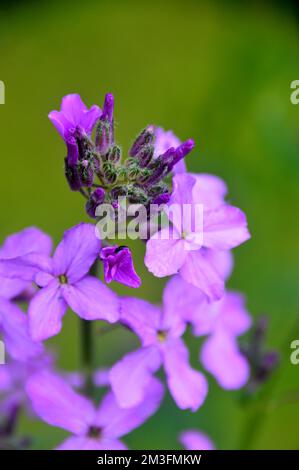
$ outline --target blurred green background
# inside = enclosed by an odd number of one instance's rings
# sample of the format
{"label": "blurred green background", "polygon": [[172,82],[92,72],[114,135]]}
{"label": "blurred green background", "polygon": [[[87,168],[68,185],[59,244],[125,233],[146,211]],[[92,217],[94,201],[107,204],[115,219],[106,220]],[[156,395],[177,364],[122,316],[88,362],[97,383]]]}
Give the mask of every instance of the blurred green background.
{"label": "blurred green background", "polygon": [[[246,293],[249,308],[253,315],[267,313],[271,320],[268,345],[279,350],[282,357],[281,367],[269,385],[270,405],[254,441],[249,446],[260,449],[299,449],[299,401],[288,399],[289,393],[299,389],[299,367],[290,364],[290,339],[299,339],[299,329],[295,327],[299,312],[299,222],[298,218],[299,188],[299,106],[290,104],[290,82],[299,78],[299,25],[291,5],[266,2],[185,1],[115,2],[88,0],[83,2],[66,0],[47,2],[5,2],[1,4],[0,27],[0,79],[6,83],[6,104],[0,107],[1,194],[1,238],[28,225],[36,225],[50,233],[57,243],[65,229],[86,218],[80,195],[69,192],[63,173],[64,144],[46,117],[50,110],[59,108],[62,96],[71,92],[79,92],[87,104],[102,104],[105,92],[112,91],[116,99],[117,140],[127,150],[135,134],[150,122],[173,130],[182,139],[194,137],[197,149],[187,159],[191,171],[215,173],[225,179],[229,186],[229,199],[247,213],[253,239],[235,251],[235,269],[228,286]],[[249,406],[241,405],[239,393],[223,392],[209,376],[210,392],[205,405],[195,414],[178,410],[168,395],[157,415],[124,440],[134,449],[178,449],[177,435],[183,430],[192,427],[207,431],[219,449],[239,448],[247,423],[255,419],[263,405],[261,395]],[[75,371],[80,365],[79,323],[76,316],[70,314],[65,317],[63,333],[49,343],[58,351],[60,367]],[[109,366],[138,343],[133,336],[118,330],[97,340],[97,364]],[[66,433],[39,422],[33,422],[24,417],[19,431],[35,434],[34,448],[53,448]],[[164,282],[153,278],[143,265],[143,245],[137,242],[134,248],[137,271],[142,275],[143,284],[137,295],[159,303]],[[188,336],[193,364],[197,367],[198,340]],[[118,292],[135,295],[130,289],[118,288]]]}

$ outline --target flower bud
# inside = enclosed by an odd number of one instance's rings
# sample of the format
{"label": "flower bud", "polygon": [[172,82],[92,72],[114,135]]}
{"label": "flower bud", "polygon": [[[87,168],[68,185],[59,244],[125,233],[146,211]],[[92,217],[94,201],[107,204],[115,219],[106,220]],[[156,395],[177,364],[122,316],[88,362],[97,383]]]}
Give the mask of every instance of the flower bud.
{"label": "flower bud", "polygon": [[80,179],[82,186],[90,187],[93,183],[94,177],[93,169],[91,163],[87,160],[83,160],[79,165],[79,173]]}
{"label": "flower bud", "polygon": [[154,142],[155,136],[154,126],[149,126],[143,130],[138,136],[134,142],[128,154],[132,157],[136,157],[139,152],[144,145],[151,144]]}
{"label": "flower bud", "polygon": [[115,145],[110,149],[108,156],[108,160],[113,163],[119,163],[121,159],[121,149],[119,146]]}
{"label": "flower bud", "polygon": [[89,198],[89,199],[86,204],[86,211],[89,216],[93,218],[96,218],[96,210],[98,206],[104,202],[105,196],[105,192],[103,188],[98,188],[94,191],[93,191]]}
{"label": "flower bud", "polygon": [[68,182],[71,190],[74,191],[78,191],[81,187],[81,182],[78,169],[78,165],[70,165],[68,162],[68,157],[66,157],[65,160],[65,175]]}
{"label": "flower bud", "polygon": [[172,161],[169,165],[168,167],[169,171],[172,171],[173,167],[181,160],[187,155],[191,152],[194,147],[195,143],[194,143],[193,139],[190,139],[180,145],[175,151],[175,153],[174,157]]}
{"label": "flower bud", "polygon": [[104,179],[107,184],[113,184],[117,181],[118,175],[117,171],[112,163],[108,161],[104,161],[106,162],[103,162],[103,175]]}
{"label": "flower bud", "polygon": [[138,160],[140,167],[143,168],[148,166],[152,160],[154,153],[154,146],[150,144],[145,144],[140,150],[136,156],[136,157]]}

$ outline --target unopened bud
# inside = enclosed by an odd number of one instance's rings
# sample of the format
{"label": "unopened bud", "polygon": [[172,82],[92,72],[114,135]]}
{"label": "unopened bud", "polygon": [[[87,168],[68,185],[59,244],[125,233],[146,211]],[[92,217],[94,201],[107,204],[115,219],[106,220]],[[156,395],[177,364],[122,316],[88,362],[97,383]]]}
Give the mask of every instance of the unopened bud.
{"label": "unopened bud", "polygon": [[93,169],[91,163],[87,160],[83,160],[79,165],[79,171],[80,179],[82,186],[90,187],[93,183],[94,177]]}
{"label": "unopened bud", "polygon": [[90,195],[89,199],[86,204],[86,211],[89,216],[93,218],[96,218],[96,210],[98,206],[104,202],[105,196],[105,192],[103,188],[98,188]]}
{"label": "unopened bud", "polygon": [[121,159],[121,149],[119,146],[115,145],[110,149],[108,156],[108,160],[113,163],[119,163]]}
{"label": "unopened bud", "polygon": [[140,150],[136,156],[136,157],[138,160],[140,167],[143,168],[148,166],[152,160],[154,153],[154,146],[150,144],[145,144]]}
{"label": "unopened bud", "polygon": [[154,126],[149,126],[146,128],[138,135],[131,148],[129,154],[132,157],[136,157],[137,155],[140,151],[143,146],[149,144],[153,144],[155,137],[155,135]]}
{"label": "unopened bud", "polygon": [[73,166],[68,163],[68,158],[69,157],[65,158],[65,175],[68,182],[71,190],[74,191],[78,191],[81,187],[81,183],[78,169],[78,165],[73,165]]}

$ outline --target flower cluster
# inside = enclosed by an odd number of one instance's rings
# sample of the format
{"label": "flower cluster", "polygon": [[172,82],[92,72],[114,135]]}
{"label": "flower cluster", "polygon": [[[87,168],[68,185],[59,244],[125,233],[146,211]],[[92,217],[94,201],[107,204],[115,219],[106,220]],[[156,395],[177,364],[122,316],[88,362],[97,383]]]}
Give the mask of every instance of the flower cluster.
{"label": "flower cluster", "polygon": [[[161,305],[155,305],[136,297],[119,297],[106,284],[115,281],[137,289],[142,282],[134,267],[129,247],[105,243],[99,239],[93,224],[81,223],[65,232],[61,241],[53,252],[52,239],[37,228],[29,228],[7,238],[0,251],[0,326],[9,358],[7,364],[0,368],[0,406],[6,419],[2,434],[9,439],[16,411],[20,408],[54,426],[68,430],[72,435],[57,448],[62,449],[126,449],[120,438],[139,426],[159,409],[165,389],[155,374],[162,366],[168,388],[178,408],[195,411],[203,405],[208,392],[208,383],[205,374],[190,364],[188,349],[183,337],[189,324],[194,336],[203,338],[198,362],[226,390],[242,388],[250,378],[249,362],[239,349],[238,338],[250,328],[251,322],[242,294],[225,290],[225,283],[232,271],[233,263],[231,250],[250,238],[244,212],[224,201],[228,190],[223,181],[213,175],[188,173],[184,159],[194,146],[192,139],[183,143],[170,131],[150,125],[141,132],[131,146],[128,159],[123,160],[121,149],[114,141],[114,97],[107,93],[102,111],[98,106],[86,107],[78,95],[67,95],[62,102],[61,111],[53,111],[48,115],[66,144],[65,172],[70,188],[83,194],[86,199],[86,212],[92,218],[96,217],[97,207],[106,202],[116,205],[118,196],[125,195],[130,203],[146,205],[175,203],[180,208],[187,204],[194,208],[199,203],[203,208],[203,224],[200,232],[183,214],[180,224],[168,213],[172,236],[165,236],[163,225],[146,240],[145,266],[157,277],[173,276],[166,282]],[[140,339],[140,348],[125,355],[107,371],[92,372],[92,376],[67,374],[57,370],[54,357],[44,348],[43,341],[60,333],[64,316],[68,308],[78,315],[85,325],[101,320],[127,328]],[[192,430],[182,433],[179,440],[186,449],[213,448],[212,442],[202,432]],[[87,383],[91,380],[92,388],[106,385],[109,389],[100,404],[95,403],[92,391],[87,398]],[[100,280],[97,268],[102,264],[104,280]],[[28,305],[27,314],[19,307]]]}

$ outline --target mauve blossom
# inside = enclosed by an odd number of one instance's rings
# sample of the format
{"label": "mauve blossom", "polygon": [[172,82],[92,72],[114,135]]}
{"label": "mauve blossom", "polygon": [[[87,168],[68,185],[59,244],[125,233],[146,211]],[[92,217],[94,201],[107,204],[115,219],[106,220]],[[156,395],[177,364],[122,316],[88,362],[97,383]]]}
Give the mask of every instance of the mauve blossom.
{"label": "mauve blossom", "polygon": [[[170,213],[172,227],[163,228],[148,240],[146,250],[145,263],[150,272],[159,277],[169,276],[178,273],[188,282],[201,289],[207,297],[214,300],[220,298],[224,293],[224,279],[216,269],[211,262],[206,250],[229,250],[241,244],[250,237],[247,227],[246,215],[239,209],[223,202],[226,187],[221,184],[221,180],[204,175],[179,174],[173,178],[173,192],[169,204],[179,209],[181,216],[175,216]],[[201,205],[203,212],[203,227],[194,227],[195,217],[192,217],[192,211],[200,209],[196,205]],[[191,212],[182,209],[187,207],[191,208]],[[210,185],[211,192],[207,191]]]}
{"label": "mauve blossom", "polygon": [[209,302],[199,289],[184,281],[179,276],[175,276],[168,283],[163,294],[168,302],[173,304],[173,308],[176,307],[182,319],[193,326],[193,332],[195,336],[205,336],[206,338],[201,349],[200,360],[203,365],[216,379],[220,386],[226,389],[238,389],[244,386],[248,380],[250,371],[249,364],[245,357],[241,352],[236,338],[244,333],[251,327],[251,318],[246,309],[244,297],[238,293],[228,291],[219,301]]}
{"label": "mauve blossom", "polygon": [[141,279],[137,274],[134,267],[132,257],[131,251],[128,247],[124,246],[113,245],[102,248],[100,254],[100,258],[103,264],[105,281],[109,283],[113,280],[133,288],[138,288],[141,284]]}
{"label": "mauve blossom", "polygon": [[41,288],[30,302],[28,311],[30,332],[33,340],[37,341],[46,339],[59,333],[62,327],[62,320],[68,306],[84,320],[105,320],[112,323],[118,320],[119,314],[119,306],[117,296],[99,280],[95,277],[87,274],[98,256],[101,246],[100,240],[96,237],[94,225],[81,223],[65,232],[64,237],[56,249],[52,259],[48,256],[42,256],[35,253],[4,261],[0,261],[0,275],[4,273],[8,277],[34,281]]}
{"label": "mauve blossom", "polygon": [[73,165],[77,163],[79,155],[77,140],[77,134],[90,136],[97,120],[101,117],[101,111],[99,107],[95,105],[88,109],[78,94],[69,94],[62,99],[61,107],[61,111],[51,111],[48,116],[51,121],[58,131],[66,143],[68,150],[68,161],[69,165]]}
{"label": "mauve blossom", "polygon": [[26,391],[26,385],[31,376],[42,370],[52,370],[54,367],[54,358],[50,353],[46,352],[34,358],[26,362],[27,363],[8,358],[7,363],[0,367],[0,414],[7,416],[16,408],[23,408],[30,417],[34,414]]}
{"label": "mauve blossom", "polygon": [[186,430],[180,434],[179,439],[180,442],[186,450],[214,450],[215,448],[213,443],[209,437],[204,433],[200,431],[196,430]]}
{"label": "mauve blossom", "polygon": [[[19,279],[11,279],[0,276],[0,331],[2,331],[6,349],[10,356],[16,360],[25,361],[40,354],[43,349],[41,343],[33,342],[29,334],[28,327],[28,318],[18,306],[12,300],[25,298],[30,290],[30,296],[33,296],[32,285],[26,281]],[[51,252],[52,244],[50,237],[35,227],[30,227],[8,237],[6,239],[0,249],[0,260],[9,260],[15,257],[25,255],[29,253],[37,253],[47,255]]]}
{"label": "mauve blossom", "polygon": [[[168,149],[173,148],[177,149],[181,144],[180,139],[174,134],[172,130],[165,131],[162,127],[156,127],[154,133],[155,133],[154,152],[154,158],[156,158],[160,155],[164,154]],[[182,159],[173,167],[174,174],[185,173],[186,171],[186,164],[184,159]]]}
{"label": "mauve blossom", "polygon": [[157,379],[151,379],[144,401],[137,406],[129,409],[121,409],[116,402],[114,395],[110,391],[105,395],[99,407],[95,407],[92,402],[75,392],[66,381],[57,375],[46,372],[41,372],[33,376],[27,384],[26,390],[31,400],[33,408],[37,415],[48,424],[62,428],[72,433],[71,437],[67,438],[57,449],[62,450],[125,450],[126,446],[118,439],[138,427],[158,410],[163,396],[163,387]]}
{"label": "mauve blossom", "polygon": [[179,408],[195,411],[201,406],[205,399],[207,392],[207,383],[203,375],[191,367],[189,361],[189,352],[181,337],[185,329],[185,321],[179,316],[175,305],[168,298],[164,297],[163,309],[140,299],[134,298],[123,298],[121,302],[121,322],[134,332],[140,339],[142,344],[141,348],[126,355],[110,369],[110,380],[112,389],[120,406],[127,408],[138,404],[143,400],[153,374],[163,365],[166,375],[169,390]]}

